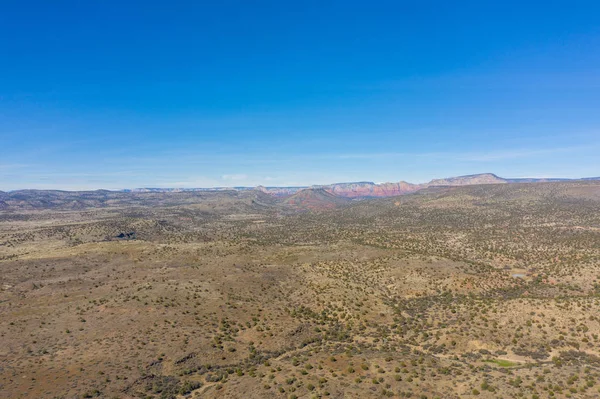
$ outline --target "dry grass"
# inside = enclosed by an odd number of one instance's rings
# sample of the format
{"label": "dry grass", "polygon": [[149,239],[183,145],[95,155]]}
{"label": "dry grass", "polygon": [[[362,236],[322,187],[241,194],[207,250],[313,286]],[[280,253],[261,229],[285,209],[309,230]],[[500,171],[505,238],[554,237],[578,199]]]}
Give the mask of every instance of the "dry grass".
{"label": "dry grass", "polygon": [[[73,209],[71,196],[51,209],[31,205],[35,198],[25,198],[0,215],[0,397],[21,398],[172,398],[185,396],[234,398],[371,397],[454,398],[477,396],[488,398],[598,398],[600,317],[600,184],[591,182],[443,188],[395,198],[354,202],[335,209],[298,213],[286,203],[251,193],[154,194],[102,199],[86,198],[91,204]],[[123,232],[136,232],[136,240],[121,240],[114,237]]]}

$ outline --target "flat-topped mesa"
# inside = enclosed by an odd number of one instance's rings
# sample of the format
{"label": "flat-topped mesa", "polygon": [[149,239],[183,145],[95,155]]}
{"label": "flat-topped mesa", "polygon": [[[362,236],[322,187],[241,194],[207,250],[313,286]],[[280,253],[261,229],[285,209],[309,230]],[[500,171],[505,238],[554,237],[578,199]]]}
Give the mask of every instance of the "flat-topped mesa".
{"label": "flat-topped mesa", "polygon": [[506,179],[498,177],[498,176],[492,173],[484,173],[482,174],[477,174],[454,177],[447,178],[441,179],[435,179],[426,184],[426,186],[461,186],[466,185],[489,184],[505,184],[509,182]]}

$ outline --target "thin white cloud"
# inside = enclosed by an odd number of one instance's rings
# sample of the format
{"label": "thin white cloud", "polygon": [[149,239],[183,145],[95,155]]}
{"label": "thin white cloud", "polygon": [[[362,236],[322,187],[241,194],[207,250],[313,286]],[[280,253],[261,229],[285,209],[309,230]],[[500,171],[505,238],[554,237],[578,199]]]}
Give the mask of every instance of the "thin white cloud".
{"label": "thin white cloud", "polygon": [[497,151],[481,152],[476,152],[461,154],[456,157],[457,160],[480,162],[485,162],[507,160],[521,158],[531,158],[539,156],[575,152],[585,150],[589,150],[591,146],[573,146],[569,147],[563,147],[540,149],[518,149]]}
{"label": "thin white cloud", "polygon": [[360,159],[373,160],[395,158],[416,158],[455,161],[484,162],[507,160],[519,158],[530,158],[539,156],[590,150],[599,146],[587,145],[585,146],[576,146],[536,149],[518,148],[494,151],[487,150],[464,152],[388,152],[333,154],[307,155],[306,158],[315,159],[326,159],[330,158],[339,159]]}
{"label": "thin white cloud", "polygon": [[13,164],[0,164],[0,171],[8,171],[12,170],[21,169],[27,168],[33,166],[29,164],[25,164],[15,163]]}
{"label": "thin white cloud", "polygon": [[249,177],[245,174],[226,174],[221,176],[223,180],[232,181],[238,181],[245,180]]}

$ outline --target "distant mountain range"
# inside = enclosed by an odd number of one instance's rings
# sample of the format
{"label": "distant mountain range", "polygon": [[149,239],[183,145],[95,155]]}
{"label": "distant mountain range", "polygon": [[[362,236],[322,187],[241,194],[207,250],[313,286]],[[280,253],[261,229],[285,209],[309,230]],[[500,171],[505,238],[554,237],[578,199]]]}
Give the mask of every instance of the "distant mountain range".
{"label": "distant mountain range", "polygon": [[322,185],[287,187],[226,187],[204,188],[140,188],[115,191],[104,190],[73,192],[54,190],[20,190],[8,192],[0,192],[0,210],[9,208],[9,201],[12,205],[16,201],[25,200],[30,201],[34,199],[32,206],[41,206],[45,203],[50,204],[59,197],[61,204],[67,197],[73,202],[71,207],[86,207],[101,197],[111,198],[118,194],[130,193],[135,194],[170,193],[217,192],[240,193],[252,191],[258,192],[268,198],[284,200],[291,205],[296,204],[308,209],[313,208],[318,202],[320,208],[325,203],[337,206],[345,200],[389,197],[413,193],[423,189],[434,187],[478,185],[578,181],[600,180],[600,177],[576,179],[546,178],[503,178],[491,173],[484,173],[439,179],[435,179],[423,184],[414,184],[403,181],[392,183],[356,182]]}
{"label": "distant mountain range", "polygon": [[372,182],[341,183],[306,187],[262,187],[204,188],[193,189],[153,188],[113,191],[106,190],[84,191],[38,190],[20,190],[8,192],[0,192],[0,217],[14,210],[34,210],[38,209],[79,210],[116,206],[120,207],[137,205],[152,206],[203,204],[205,210],[210,213],[227,212],[234,203],[238,212],[241,206],[249,213],[267,209],[273,212],[288,212],[326,210],[345,206],[357,200],[397,196],[423,191],[448,191],[448,187],[483,185],[496,185],[493,189],[498,189],[497,185],[510,185],[521,183],[529,186],[533,183],[552,182],[557,185],[562,185],[566,182],[586,186],[593,180],[600,181],[600,177],[583,179],[505,179],[489,173],[438,179],[422,184],[413,184],[405,182],[376,184]]}
{"label": "distant mountain range", "polygon": [[[375,198],[395,196],[416,192],[424,188],[446,186],[456,186],[488,184],[530,183],[587,180],[600,180],[600,177],[577,179],[549,178],[503,178],[491,173],[484,173],[439,179],[435,179],[423,184],[414,184],[403,181],[392,183],[357,182],[343,183],[338,183],[326,185],[280,187],[267,187],[263,186],[251,187],[226,187],[204,188],[141,188],[122,191],[143,192],[170,192],[193,191],[223,191],[230,190],[243,191],[256,189],[268,194],[278,197],[289,197],[303,190],[309,189],[313,190],[318,189],[342,198]],[[319,197],[324,195],[319,191]]]}

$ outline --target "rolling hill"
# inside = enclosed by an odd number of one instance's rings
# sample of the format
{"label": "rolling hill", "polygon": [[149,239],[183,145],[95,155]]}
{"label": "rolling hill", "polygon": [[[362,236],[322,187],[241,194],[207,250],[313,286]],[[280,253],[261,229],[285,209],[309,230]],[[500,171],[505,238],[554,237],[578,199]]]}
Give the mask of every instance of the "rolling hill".
{"label": "rolling hill", "polygon": [[300,191],[285,199],[283,203],[289,206],[291,206],[297,209],[312,210],[319,210],[332,209],[349,203],[351,201],[347,198],[338,196],[329,192],[323,188],[309,188]]}

